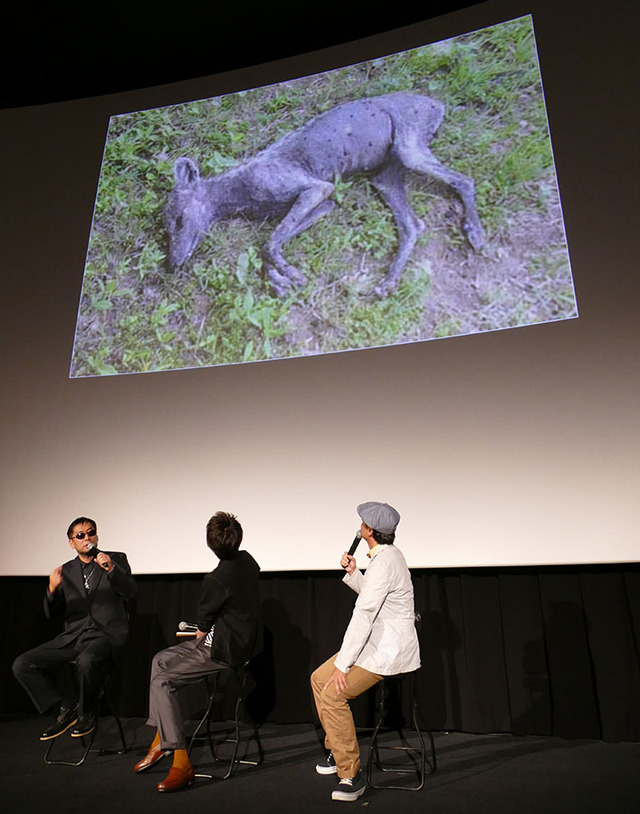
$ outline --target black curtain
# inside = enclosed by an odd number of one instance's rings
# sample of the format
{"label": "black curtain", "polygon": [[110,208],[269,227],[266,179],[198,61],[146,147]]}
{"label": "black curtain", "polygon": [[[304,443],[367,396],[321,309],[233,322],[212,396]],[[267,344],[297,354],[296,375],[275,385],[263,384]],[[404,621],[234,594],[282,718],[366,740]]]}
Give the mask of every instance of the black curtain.
{"label": "black curtain", "polygon": [[[432,729],[475,733],[504,732],[623,741],[640,741],[640,565],[413,571],[423,665],[418,684],[424,725]],[[265,650],[252,664],[253,688],[249,702],[256,718],[285,724],[315,720],[308,682],[309,672],[338,649],[356,597],[344,584],[338,572],[263,573],[261,581],[265,627]],[[115,679],[119,710],[124,716],[146,716],[150,660],[157,651],[176,642],[177,622],[194,619],[202,575],[144,576],[137,577],[138,595],[131,607],[131,634]],[[46,578],[0,578],[3,633],[0,655],[0,713],[33,712],[30,702],[10,672],[15,655],[56,634],[57,628],[43,616],[42,601]],[[364,697],[353,704],[357,724],[370,724],[372,701]]]}

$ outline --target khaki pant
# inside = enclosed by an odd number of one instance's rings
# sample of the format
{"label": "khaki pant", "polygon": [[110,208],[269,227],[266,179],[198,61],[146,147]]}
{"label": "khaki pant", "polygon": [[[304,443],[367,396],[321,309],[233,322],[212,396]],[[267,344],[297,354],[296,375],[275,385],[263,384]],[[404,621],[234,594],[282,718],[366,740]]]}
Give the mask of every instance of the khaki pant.
{"label": "khaki pant", "polygon": [[337,768],[338,778],[350,778],[356,775],[360,767],[359,750],[353,718],[348,701],[357,697],[381,680],[383,676],[368,671],[358,666],[351,667],[347,675],[348,688],[346,692],[337,694],[333,681],[325,690],[324,686],[334,670],[336,654],[315,670],[311,677],[311,685],[320,722],[325,732],[325,747],[332,752]]}

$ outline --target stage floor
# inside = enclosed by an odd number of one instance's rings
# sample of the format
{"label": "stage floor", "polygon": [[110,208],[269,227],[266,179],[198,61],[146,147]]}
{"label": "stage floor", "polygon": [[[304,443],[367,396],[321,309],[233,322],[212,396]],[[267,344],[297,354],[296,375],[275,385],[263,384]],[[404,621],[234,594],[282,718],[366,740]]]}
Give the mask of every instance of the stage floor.
{"label": "stage floor", "polygon": [[[224,769],[214,763],[206,746],[196,748],[192,757],[196,770],[216,775],[215,779],[198,779],[194,785],[173,794],[157,794],[155,784],[165,776],[170,764],[168,758],[143,774],[135,775],[133,765],[145,753],[152,734],[141,719],[126,719],[124,723],[129,752],[123,755],[91,753],[82,767],[50,766],[42,761],[46,746],[38,740],[44,718],[0,716],[0,736],[2,745],[0,809],[7,814],[28,814],[32,811],[92,814],[149,814],[160,811],[218,814],[234,812],[315,814],[350,805],[329,799],[336,778],[317,775],[314,764],[322,755],[318,732],[312,725],[263,725],[260,730],[266,761],[259,767],[239,766],[231,779],[221,781]],[[382,812],[433,814],[604,814],[637,814],[640,810],[640,743],[616,744],[535,736],[519,737],[502,734],[435,733],[438,767],[420,792],[369,789],[351,808]],[[95,746],[116,747],[116,730],[106,718],[97,735]],[[80,745],[65,734],[56,746],[61,754]],[[363,732],[363,755],[368,740]]]}

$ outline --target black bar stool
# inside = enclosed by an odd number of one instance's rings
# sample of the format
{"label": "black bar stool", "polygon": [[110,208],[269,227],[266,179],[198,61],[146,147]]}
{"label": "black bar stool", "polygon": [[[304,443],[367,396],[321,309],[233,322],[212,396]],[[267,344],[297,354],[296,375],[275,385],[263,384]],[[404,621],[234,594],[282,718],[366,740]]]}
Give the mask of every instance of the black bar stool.
{"label": "black bar stool", "polygon": [[[413,672],[387,676],[376,685],[376,713],[374,729],[370,739],[367,766],[367,782],[373,788],[418,791],[424,787],[426,774],[433,774],[437,768],[435,745],[432,732],[428,729],[426,733],[430,744],[429,755],[427,758],[427,747],[420,725],[416,682],[419,669]],[[402,701],[404,686],[408,686],[410,709],[410,720],[405,728],[411,730],[409,737],[418,742],[411,746],[402,725],[401,716],[397,726],[385,728],[397,732],[399,742],[392,745],[380,743],[379,736],[387,711],[387,701],[392,691],[396,690],[400,705]],[[373,782],[373,766],[380,772],[404,775],[409,774],[417,774],[416,785],[404,785]],[[383,762],[380,755],[381,750],[406,753],[409,760],[401,762]]]}
{"label": "black bar stool", "polygon": [[[249,665],[248,661],[240,666],[230,666],[205,678],[209,699],[207,709],[191,737],[188,749],[189,756],[196,741],[207,739],[212,757],[215,762],[224,762],[216,755],[211,728],[212,714],[216,697],[219,693],[221,679],[229,678],[235,691],[234,723],[234,732],[232,736],[224,739],[225,743],[233,744],[232,755],[223,779],[228,779],[232,774],[237,764],[258,765],[263,762],[264,754],[258,730],[252,718],[247,709],[245,701],[245,691]],[[253,738],[256,742],[258,754],[257,760],[238,759],[238,752],[242,738],[241,727],[242,723],[249,727],[249,732],[245,739],[248,744]],[[213,777],[210,775],[197,773],[198,777]],[[200,734],[202,728],[206,727],[205,734]],[[243,715],[246,721],[240,721]]]}
{"label": "black bar stool", "polygon": [[[97,733],[102,709],[105,714],[114,718],[119,734],[121,745],[121,749],[112,750],[117,754],[124,754],[128,751],[123,729],[120,719],[107,697],[107,690],[115,665],[112,664],[103,682],[96,705],[96,718],[94,730],[88,736],[76,738],[81,742],[83,752],[78,760],[51,758],[54,746],[61,736],[51,739],[44,756],[44,762],[49,765],[81,766],[87,758],[94,742]],[[103,748],[98,751],[104,755],[108,750]],[[71,662],[72,667],[75,667],[75,662]],[[73,673],[75,681],[75,668]]]}

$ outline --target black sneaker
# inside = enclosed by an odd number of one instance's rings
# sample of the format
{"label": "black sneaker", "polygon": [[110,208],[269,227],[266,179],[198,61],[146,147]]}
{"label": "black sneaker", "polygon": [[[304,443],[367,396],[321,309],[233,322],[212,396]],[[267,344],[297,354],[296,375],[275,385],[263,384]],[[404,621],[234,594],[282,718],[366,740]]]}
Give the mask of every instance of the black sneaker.
{"label": "black sneaker", "polygon": [[366,786],[364,776],[360,769],[354,778],[341,778],[338,783],[338,787],[332,793],[332,800],[349,801],[355,801],[364,793]]}
{"label": "black sneaker", "polygon": [[332,752],[329,752],[326,758],[323,762],[316,764],[316,772],[322,775],[329,775],[337,773],[337,767],[335,761],[333,757]]}
{"label": "black sneaker", "polygon": [[95,727],[95,715],[91,714],[87,715],[83,714],[78,717],[77,722],[71,732],[71,737],[83,737],[92,733]]}
{"label": "black sneaker", "polygon": [[55,738],[59,736],[76,723],[78,719],[77,708],[71,709],[65,707],[61,707],[56,719],[40,736],[40,740],[43,741]]}

